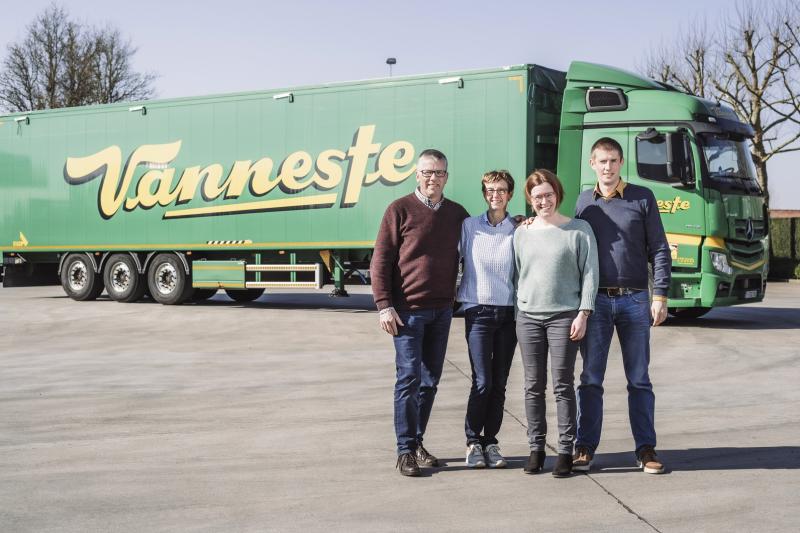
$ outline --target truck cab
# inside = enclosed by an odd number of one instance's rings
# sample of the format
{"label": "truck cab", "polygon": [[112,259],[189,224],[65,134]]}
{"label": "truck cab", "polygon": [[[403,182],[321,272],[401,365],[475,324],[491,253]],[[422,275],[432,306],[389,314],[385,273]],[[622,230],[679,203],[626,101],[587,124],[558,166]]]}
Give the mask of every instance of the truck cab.
{"label": "truck cab", "polygon": [[763,191],[759,185],[747,142],[753,135],[753,128],[739,120],[731,108],[678,91],[667,85],[615,68],[574,61],[568,71],[562,109],[557,171],[575,197],[566,197],[564,204],[567,211],[580,191],[594,187],[596,178],[589,164],[591,145],[601,137],[611,137],[618,141],[625,151],[621,176],[627,181],[650,188],[655,195],[670,246],[672,259],[672,280],[668,296],[670,312],[677,316],[698,317],[713,307],[761,301],[764,297],[768,267],[768,221]]}

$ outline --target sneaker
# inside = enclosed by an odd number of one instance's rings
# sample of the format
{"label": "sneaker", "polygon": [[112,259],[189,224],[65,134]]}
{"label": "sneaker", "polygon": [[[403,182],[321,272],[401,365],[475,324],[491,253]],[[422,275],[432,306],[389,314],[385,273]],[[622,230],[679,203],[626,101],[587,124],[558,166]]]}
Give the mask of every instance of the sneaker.
{"label": "sneaker", "polygon": [[422,466],[429,467],[438,467],[439,463],[438,458],[429,453],[420,443],[416,450],[416,459],[418,464]]}
{"label": "sneaker", "polygon": [[483,468],[487,465],[484,457],[482,445],[478,443],[470,444],[467,449],[466,458],[466,466],[473,468]]}
{"label": "sneaker", "polygon": [[578,446],[573,457],[572,470],[575,471],[588,472],[592,466],[593,460],[593,455],[586,446]]}
{"label": "sneaker", "polygon": [[641,448],[637,455],[637,466],[641,468],[645,473],[652,474],[660,474],[664,473],[664,466],[659,459],[653,446],[648,445]]}
{"label": "sneaker", "polygon": [[529,474],[535,474],[541,471],[543,467],[545,461],[546,453],[543,449],[539,451],[531,451],[529,458],[526,464],[523,469],[524,473]]}
{"label": "sneaker", "polygon": [[572,470],[573,458],[571,454],[563,454],[559,453],[554,467],[552,473],[553,476],[557,478],[563,478],[571,476]]}
{"label": "sneaker", "polygon": [[503,468],[507,466],[507,463],[503,456],[500,453],[500,447],[496,444],[489,444],[486,448],[484,454],[486,460],[486,464],[491,468]]}
{"label": "sneaker", "polygon": [[403,476],[415,477],[420,476],[420,470],[415,457],[413,453],[407,452],[398,456],[396,467]]}

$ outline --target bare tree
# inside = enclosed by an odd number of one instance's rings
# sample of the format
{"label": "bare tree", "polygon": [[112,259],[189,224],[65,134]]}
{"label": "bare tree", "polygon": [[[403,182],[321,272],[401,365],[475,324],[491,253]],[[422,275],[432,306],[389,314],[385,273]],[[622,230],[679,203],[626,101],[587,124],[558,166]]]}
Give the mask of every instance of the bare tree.
{"label": "bare tree", "polygon": [[664,46],[650,53],[641,69],[650,76],[692,94],[722,102],[732,107],[740,118],[751,125],[755,131],[751,151],[758,178],[768,200],[768,184],[767,161],[777,154],[800,150],[800,39],[800,8],[793,2],[768,1],[756,4],[739,2],[734,12],[722,16],[719,28],[714,31],[706,31],[706,23],[695,24],[682,34],[674,46]]}
{"label": "bare tree", "polygon": [[115,29],[97,29],[72,21],[63,7],[52,3],[27,28],[26,36],[20,41],[9,45],[0,73],[0,105],[11,111],[22,111],[153,98],[155,74],[135,72],[131,61],[137,49]]}
{"label": "bare tree", "polygon": [[105,103],[143,99],[153,97],[153,91],[152,87],[156,77],[154,73],[139,73],[132,70],[130,60],[136,51],[129,39],[124,39],[117,28],[98,32],[96,38],[96,53],[94,59],[94,68],[97,83],[96,94],[98,102]]}
{"label": "bare tree", "polygon": [[642,69],[651,77],[657,80],[674,86],[682,91],[702,97],[706,99],[711,91],[710,81],[718,69],[716,58],[708,52],[712,49],[712,42],[705,21],[697,21],[678,34],[669,45],[663,44],[657,48],[652,49],[647,56]]}

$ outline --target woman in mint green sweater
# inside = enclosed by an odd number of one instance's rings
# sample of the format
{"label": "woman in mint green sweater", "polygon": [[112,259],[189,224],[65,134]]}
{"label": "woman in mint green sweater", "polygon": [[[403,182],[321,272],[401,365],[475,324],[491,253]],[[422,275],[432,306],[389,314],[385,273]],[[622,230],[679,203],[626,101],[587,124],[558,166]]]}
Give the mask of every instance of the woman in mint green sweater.
{"label": "woman in mint green sweater", "polygon": [[587,318],[593,310],[598,286],[598,261],[595,237],[588,223],[562,215],[557,210],[563,198],[563,187],[555,174],[546,170],[535,170],[525,182],[525,194],[537,217],[529,224],[518,227],[514,236],[514,247],[517,275],[516,305],[518,309],[516,327],[525,373],[525,407],[528,425],[528,436],[531,453],[524,471],[532,474],[541,471],[544,461],[547,426],[545,416],[545,395],[548,351],[550,356],[559,432],[558,457],[552,473],[558,478],[571,475],[573,449],[576,432],[576,405],[574,383],[574,369],[579,342],[585,334]]}

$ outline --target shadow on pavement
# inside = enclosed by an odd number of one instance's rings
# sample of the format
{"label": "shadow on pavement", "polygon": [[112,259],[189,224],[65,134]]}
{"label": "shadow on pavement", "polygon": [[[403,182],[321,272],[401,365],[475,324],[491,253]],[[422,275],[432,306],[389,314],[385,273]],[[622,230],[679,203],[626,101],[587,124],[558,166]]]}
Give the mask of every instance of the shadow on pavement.
{"label": "shadow on pavement", "polygon": [[[694,448],[679,450],[658,449],[658,454],[669,471],[757,470],[769,469],[780,470],[800,469],[800,446],[777,446],[773,447],[740,447]],[[597,453],[591,473],[622,473],[640,470],[635,465],[635,457],[633,452],[620,452],[616,453]]]}
{"label": "shadow on pavement", "polygon": [[[736,307],[715,308],[703,317],[693,319],[670,317],[662,327],[688,327],[693,328],[747,330],[773,330],[800,329],[800,309],[769,307],[740,306]],[[183,305],[200,306],[212,306],[238,308],[253,308],[299,310],[317,310],[363,312],[372,312],[376,310],[372,294],[351,293],[349,297],[330,297],[327,292],[313,293],[266,293],[253,303],[236,303],[220,291],[210,299],[197,302],[188,302]],[[44,299],[68,299],[67,294],[40,296]],[[145,297],[136,304],[157,304],[152,298]],[[112,303],[105,293],[97,300]],[[463,317],[463,313],[457,312],[454,317]]]}
{"label": "shadow on pavement", "polygon": [[[775,447],[743,447],[695,448],[679,450],[658,449],[658,453],[667,468],[667,473],[677,471],[754,470],[787,470],[800,469],[800,446],[777,446]],[[617,452],[615,453],[597,453],[590,473],[594,474],[608,474],[638,472],[634,452]],[[470,468],[465,465],[464,458],[440,458],[441,467],[432,469],[422,469],[427,476],[441,472],[452,472],[466,470],[487,470]],[[521,470],[527,461],[527,456],[506,456],[508,470],[517,469]],[[552,470],[556,456],[548,454],[542,473],[548,473]]]}
{"label": "shadow on pavement", "polygon": [[[372,294],[352,294],[347,297],[331,297],[326,293],[265,294],[255,301],[246,303],[236,302],[226,296],[222,291],[209,299],[193,302],[186,302],[182,306],[218,307],[268,309],[346,311],[357,312],[371,312],[376,310]],[[145,297],[133,304],[139,305],[158,305],[151,297]],[[41,299],[68,299],[68,295],[58,295],[56,296],[42,296]],[[98,302],[106,302],[115,303],[105,294],[97,298]]]}
{"label": "shadow on pavement", "polygon": [[265,294],[255,302],[244,304],[233,302],[222,293],[218,293],[213,299],[201,303],[201,305],[234,305],[240,307],[297,310],[323,310],[376,311],[372,294],[352,294],[346,297],[331,297],[327,293],[321,294],[300,293],[294,294]]}
{"label": "shadow on pavement", "polygon": [[716,308],[703,317],[692,319],[670,317],[665,324],[667,326],[724,329],[755,330],[766,330],[795,329],[800,328],[800,309],[763,307],[730,307],[726,308]]}

